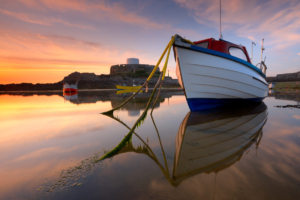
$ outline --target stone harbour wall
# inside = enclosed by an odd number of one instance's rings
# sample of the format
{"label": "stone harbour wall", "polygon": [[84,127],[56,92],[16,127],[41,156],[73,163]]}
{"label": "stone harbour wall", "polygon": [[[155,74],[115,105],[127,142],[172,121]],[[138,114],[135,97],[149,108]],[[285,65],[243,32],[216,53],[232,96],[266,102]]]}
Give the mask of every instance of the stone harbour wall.
{"label": "stone harbour wall", "polygon": [[266,81],[269,82],[285,82],[296,81],[300,81],[300,71],[295,73],[279,74],[275,77],[266,77]]}

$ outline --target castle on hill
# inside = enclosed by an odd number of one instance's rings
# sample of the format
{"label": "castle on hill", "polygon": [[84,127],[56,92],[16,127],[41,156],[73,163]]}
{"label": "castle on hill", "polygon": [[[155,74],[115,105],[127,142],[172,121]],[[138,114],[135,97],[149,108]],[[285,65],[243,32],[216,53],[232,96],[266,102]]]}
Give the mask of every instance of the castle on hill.
{"label": "castle on hill", "polygon": [[[126,60],[126,64],[115,65],[111,66],[110,71],[110,75],[113,75],[121,73],[134,73],[140,71],[146,72],[147,73],[151,73],[153,70],[155,66],[154,65],[140,64],[139,63],[139,59],[135,58],[129,58]],[[160,72],[159,66],[156,71],[156,72]]]}

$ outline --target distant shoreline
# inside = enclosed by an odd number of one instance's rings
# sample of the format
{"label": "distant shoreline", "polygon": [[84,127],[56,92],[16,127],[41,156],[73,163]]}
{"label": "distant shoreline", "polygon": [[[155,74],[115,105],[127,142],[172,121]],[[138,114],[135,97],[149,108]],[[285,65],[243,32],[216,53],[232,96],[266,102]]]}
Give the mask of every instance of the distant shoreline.
{"label": "distant shoreline", "polygon": [[[42,92],[49,91],[62,91],[63,83],[65,82],[71,84],[78,82],[78,89],[81,91],[93,89],[95,90],[99,89],[103,90],[115,90],[117,85],[125,85],[129,86],[134,84],[137,85],[143,85],[147,79],[147,77],[130,77],[126,75],[122,74],[118,75],[100,75],[98,76],[93,73],[84,73],[74,72],[63,78],[63,80],[55,83],[39,83],[35,84],[31,83],[9,84],[0,84],[0,92],[8,92],[16,91],[14,92],[25,91],[44,91]],[[180,86],[177,79],[173,79],[170,77],[165,77],[165,79],[163,82],[162,87],[167,88],[179,88]],[[158,77],[153,77],[148,83],[148,87],[154,87],[158,80]]]}
{"label": "distant shoreline", "polygon": [[[52,93],[63,92],[62,88],[61,90],[33,90],[21,91],[23,90],[17,91],[0,91],[0,94],[4,94],[17,93],[45,93],[43,92]],[[78,89],[78,92],[83,92],[100,91],[117,91],[117,89]],[[180,88],[181,89],[177,88],[161,88],[161,90],[183,90]],[[148,88],[148,90],[152,90],[155,88]],[[144,91],[145,91],[145,88],[141,89]]]}

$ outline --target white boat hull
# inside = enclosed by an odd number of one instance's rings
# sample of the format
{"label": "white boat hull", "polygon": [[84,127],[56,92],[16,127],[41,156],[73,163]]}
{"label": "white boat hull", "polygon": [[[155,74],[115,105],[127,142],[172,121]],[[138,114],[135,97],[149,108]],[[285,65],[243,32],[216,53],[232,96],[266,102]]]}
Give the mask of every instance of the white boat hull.
{"label": "white boat hull", "polygon": [[175,45],[176,67],[176,72],[180,85],[185,91],[186,98],[191,111],[207,109],[220,106],[225,104],[234,103],[261,102],[268,94],[268,85],[263,76],[259,73],[248,66],[236,61],[215,55],[210,54],[176,46]]}

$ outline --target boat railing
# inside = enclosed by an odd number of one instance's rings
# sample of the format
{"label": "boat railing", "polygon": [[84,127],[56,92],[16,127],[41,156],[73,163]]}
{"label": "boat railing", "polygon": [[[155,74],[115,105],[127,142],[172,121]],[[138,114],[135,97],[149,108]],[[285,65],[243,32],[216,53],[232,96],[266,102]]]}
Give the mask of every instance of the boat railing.
{"label": "boat railing", "polygon": [[260,69],[265,75],[266,73],[267,67],[264,61],[262,61],[262,62],[257,64],[256,66],[257,68],[259,64],[260,65]]}
{"label": "boat railing", "polygon": [[261,66],[261,70],[262,70],[264,74],[266,74],[267,66],[266,66],[264,61],[262,61]]}

